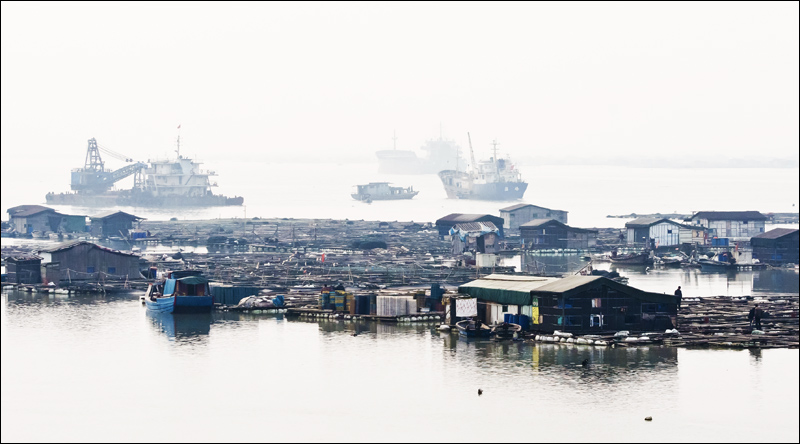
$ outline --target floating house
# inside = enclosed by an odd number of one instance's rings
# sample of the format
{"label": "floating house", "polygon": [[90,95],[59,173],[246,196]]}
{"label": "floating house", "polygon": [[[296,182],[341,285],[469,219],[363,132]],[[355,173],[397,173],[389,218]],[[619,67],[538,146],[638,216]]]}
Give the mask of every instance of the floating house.
{"label": "floating house", "polygon": [[597,231],[588,229],[575,228],[553,219],[534,219],[519,226],[520,234],[524,241],[524,245],[525,249],[569,249],[584,250],[595,246],[597,241]]}
{"label": "floating house", "polygon": [[626,242],[629,247],[645,247],[652,243],[648,240],[652,240],[656,247],[677,247],[683,244],[687,244],[704,245],[708,239],[708,229],[704,227],[678,223],[669,219],[663,218],[639,218],[625,223],[626,233]]}
{"label": "floating house", "polygon": [[441,237],[448,236],[451,228],[452,228],[457,224],[463,223],[486,222],[491,222],[494,226],[498,228],[499,236],[504,238],[503,219],[499,217],[486,214],[471,214],[453,213],[437,220],[435,224]]}
{"label": "floating house", "polygon": [[760,263],[765,263],[774,266],[782,266],[786,264],[796,264],[800,263],[800,230],[796,229],[777,228],[751,238],[752,255],[754,259],[758,259]]}
{"label": "floating house", "polygon": [[677,326],[678,298],[672,295],[647,292],[622,284],[601,276],[576,275],[560,278],[492,274],[460,286],[458,292],[478,299],[478,316],[483,322],[491,323],[505,318],[505,314],[526,316],[530,318],[530,329],[550,334],[556,330],[578,334],[590,334],[611,333],[624,330],[635,332],[663,331]]}
{"label": "floating house", "polygon": [[708,237],[727,238],[730,242],[743,241],[749,241],[751,237],[756,236],[765,232],[765,223],[769,218],[758,211],[702,211],[695,214],[691,217],[692,224],[704,227],[709,230]]}
{"label": "floating house", "polygon": [[453,254],[460,254],[466,251],[477,253],[495,253],[499,251],[498,239],[499,237],[499,229],[491,222],[467,222],[457,224],[452,228],[449,233],[451,237]]}
{"label": "floating house", "polygon": [[7,276],[7,282],[17,284],[42,284],[41,267],[42,258],[35,256],[21,256],[19,257],[9,257],[5,259]]}
{"label": "floating house", "polygon": [[103,237],[119,236],[126,239],[129,235],[129,230],[133,229],[133,223],[145,219],[140,217],[120,211],[110,211],[91,217],[91,234],[94,236]]}
{"label": "floating house", "polygon": [[66,216],[61,214],[50,208],[38,205],[23,205],[8,209],[9,221],[11,225],[17,233],[24,234],[31,234],[35,231],[43,232],[58,232]]}
{"label": "floating house", "polygon": [[555,210],[530,204],[518,204],[500,209],[500,217],[504,220],[503,225],[504,229],[510,234],[519,234],[520,226],[528,222],[539,219],[553,219],[564,224],[568,224],[568,211]]}
{"label": "floating house", "polygon": [[140,271],[140,257],[137,255],[114,250],[86,241],[75,241],[58,245],[49,249],[45,249],[38,252],[47,271],[46,279],[50,282],[56,282],[82,280],[96,282],[103,280],[133,280],[142,278]]}

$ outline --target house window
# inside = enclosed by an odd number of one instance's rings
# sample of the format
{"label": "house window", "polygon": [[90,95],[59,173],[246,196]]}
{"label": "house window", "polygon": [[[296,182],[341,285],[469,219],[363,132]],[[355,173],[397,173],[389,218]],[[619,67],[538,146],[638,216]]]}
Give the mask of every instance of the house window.
{"label": "house window", "polygon": [[505,312],[508,312],[508,305],[504,305],[502,306],[502,310],[505,314]]}
{"label": "house window", "polygon": [[602,327],[603,325],[603,315],[601,314],[593,314],[595,315],[590,315],[590,327]]}
{"label": "house window", "polygon": [[115,274],[116,272],[116,271],[115,267],[108,267],[108,274]]}
{"label": "house window", "polygon": [[88,267],[87,268],[87,273],[94,273],[95,271],[95,267],[91,266],[90,266]]}
{"label": "house window", "polygon": [[602,307],[602,303],[601,298],[595,298],[593,299],[592,300],[592,308],[598,308]]}
{"label": "house window", "polygon": [[672,234],[672,229],[668,229],[667,232],[668,234]]}

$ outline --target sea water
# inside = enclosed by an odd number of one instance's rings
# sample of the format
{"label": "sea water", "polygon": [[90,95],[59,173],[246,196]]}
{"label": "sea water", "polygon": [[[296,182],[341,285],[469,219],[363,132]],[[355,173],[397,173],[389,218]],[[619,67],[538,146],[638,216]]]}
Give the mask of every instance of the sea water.
{"label": "sea water", "polygon": [[542,441],[623,442],[798,442],[798,349],[730,350],[672,348],[655,345],[620,348],[466,340],[455,334],[438,332],[435,324],[415,325],[336,321],[313,322],[288,319],[282,315],[259,315],[224,312],[180,315],[149,313],[136,295],[106,297],[4,292],[0,312],[2,355],[2,441],[148,441],[323,441],[346,442],[401,441],[537,442]]}

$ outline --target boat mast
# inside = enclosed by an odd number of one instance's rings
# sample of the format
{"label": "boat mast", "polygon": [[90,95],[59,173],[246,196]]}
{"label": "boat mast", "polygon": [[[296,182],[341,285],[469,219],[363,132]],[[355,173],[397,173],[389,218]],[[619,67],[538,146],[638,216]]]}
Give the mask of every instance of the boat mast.
{"label": "boat mast", "polygon": [[180,159],[180,128],[181,126],[179,124],[178,129],[178,134],[177,141],[176,145],[177,147],[176,151],[178,159]]}
{"label": "boat mast", "polygon": [[396,142],[397,138],[396,135],[396,131],[393,131],[393,139],[392,137],[393,143],[393,149],[396,150]]}
{"label": "boat mast", "polygon": [[492,144],[493,144],[493,157],[495,169],[495,173],[497,174],[499,180],[499,171],[497,153],[497,148],[498,142],[497,144],[496,139],[494,139]]}
{"label": "boat mast", "polygon": [[475,168],[476,168],[475,164],[475,160],[474,156],[473,147],[472,147],[470,134],[468,131],[468,139],[470,148],[471,164],[471,175],[476,178],[477,174]]}

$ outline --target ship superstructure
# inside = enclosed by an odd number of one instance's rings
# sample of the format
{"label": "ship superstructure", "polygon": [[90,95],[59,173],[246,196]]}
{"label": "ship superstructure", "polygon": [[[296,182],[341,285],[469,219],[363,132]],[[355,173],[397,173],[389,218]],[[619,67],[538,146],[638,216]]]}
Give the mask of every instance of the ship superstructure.
{"label": "ship superstructure", "polygon": [[501,159],[497,157],[497,142],[493,141],[494,156],[487,161],[475,162],[470,140],[470,146],[472,165],[470,171],[445,170],[438,172],[444,186],[448,198],[503,201],[522,199],[528,184],[523,180],[520,172],[509,159]]}
{"label": "ship superstructure", "polygon": [[427,140],[421,148],[423,155],[419,156],[413,150],[398,150],[396,145],[397,137],[393,137],[394,147],[390,150],[381,150],[376,152],[379,162],[379,172],[391,174],[435,174],[442,170],[448,169],[461,170],[465,165],[458,166],[461,148],[452,140],[443,138],[440,133],[439,138]]}

